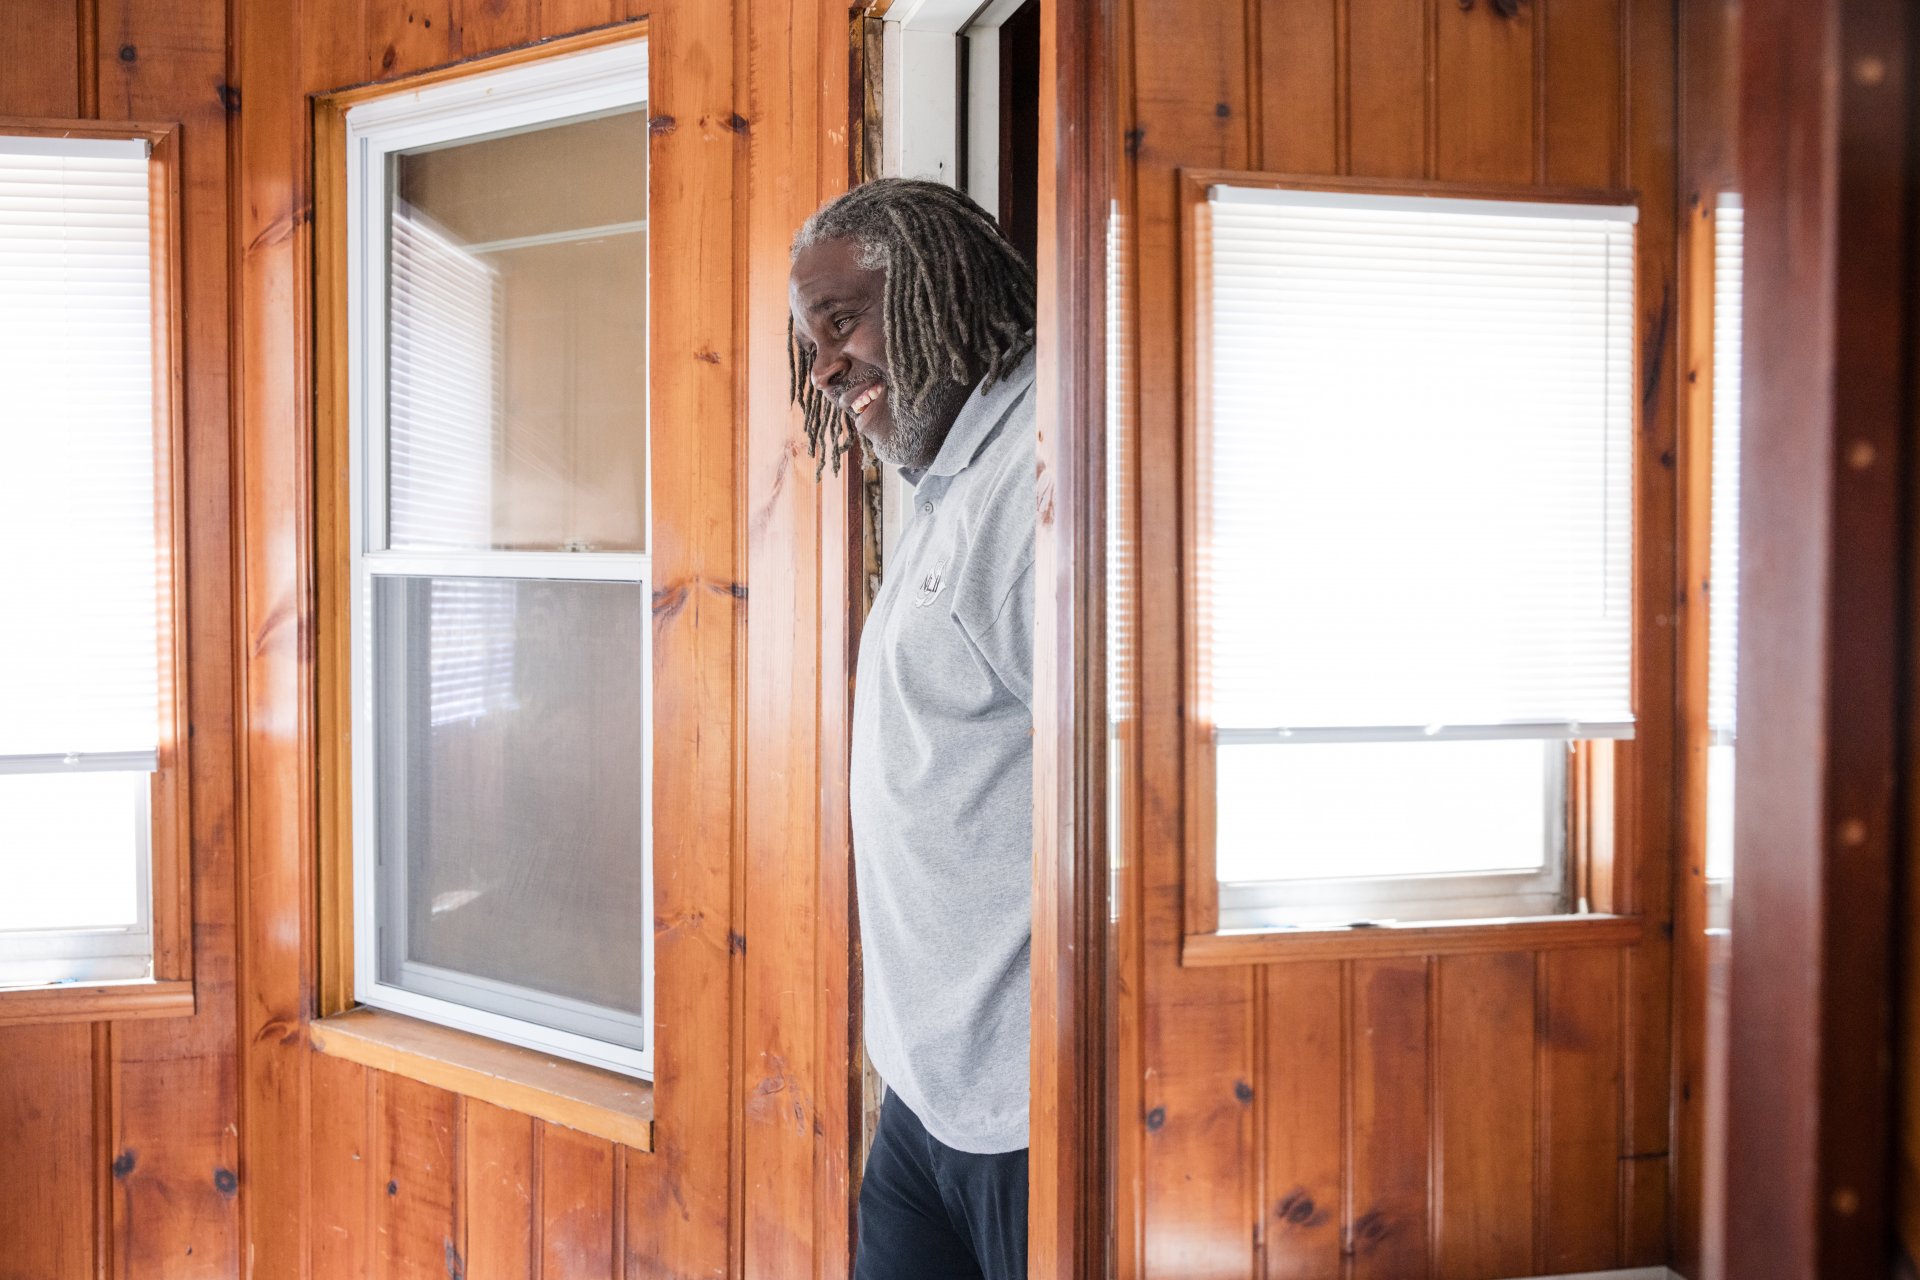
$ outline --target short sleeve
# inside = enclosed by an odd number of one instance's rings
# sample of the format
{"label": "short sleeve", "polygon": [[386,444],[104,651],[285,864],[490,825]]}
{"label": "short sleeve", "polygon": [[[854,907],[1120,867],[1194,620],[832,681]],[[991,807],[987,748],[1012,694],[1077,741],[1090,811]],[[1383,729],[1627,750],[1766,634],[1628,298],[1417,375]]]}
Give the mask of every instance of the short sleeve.
{"label": "short sleeve", "polygon": [[969,633],[982,658],[998,679],[1031,713],[1034,647],[1035,575],[1032,559],[1028,560],[1009,586],[996,615],[984,626]]}

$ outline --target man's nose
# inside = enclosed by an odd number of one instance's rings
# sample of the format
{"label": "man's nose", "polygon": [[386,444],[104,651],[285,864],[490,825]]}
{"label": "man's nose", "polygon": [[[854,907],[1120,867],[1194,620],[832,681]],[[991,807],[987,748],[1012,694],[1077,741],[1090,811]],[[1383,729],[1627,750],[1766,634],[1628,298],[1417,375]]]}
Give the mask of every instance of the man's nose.
{"label": "man's nose", "polygon": [[822,347],[817,350],[810,369],[810,379],[814,387],[823,393],[827,392],[832,384],[839,380],[849,368],[849,362],[841,350]]}

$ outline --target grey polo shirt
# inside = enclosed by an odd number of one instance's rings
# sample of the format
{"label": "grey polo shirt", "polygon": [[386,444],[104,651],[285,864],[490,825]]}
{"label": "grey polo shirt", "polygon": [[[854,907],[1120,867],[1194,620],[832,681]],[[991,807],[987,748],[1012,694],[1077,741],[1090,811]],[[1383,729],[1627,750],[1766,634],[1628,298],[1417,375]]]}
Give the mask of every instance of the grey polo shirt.
{"label": "grey polo shirt", "polygon": [[1015,1151],[1028,1145],[1029,968],[1032,870],[1031,799],[1035,493],[1033,365],[1032,356],[991,388],[975,388],[930,467],[903,475],[912,485],[913,509],[862,634],[857,670],[851,757],[850,802],[863,952],[865,1032],[869,1055],[882,1078],[940,1142],[967,1152]]}

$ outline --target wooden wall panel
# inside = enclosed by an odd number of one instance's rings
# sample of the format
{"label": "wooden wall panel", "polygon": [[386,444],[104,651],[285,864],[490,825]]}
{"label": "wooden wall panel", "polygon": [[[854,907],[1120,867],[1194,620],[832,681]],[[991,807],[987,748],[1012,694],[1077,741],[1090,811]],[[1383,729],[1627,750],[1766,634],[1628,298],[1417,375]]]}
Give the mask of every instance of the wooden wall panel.
{"label": "wooden wall panel", "polygon": [[535,1193],[544,1194],[543,1165],[536,1157],[534,1119],[470,1098],[464,1105],[460,1174],[465,1232],[465,1280],[534,1280]]}
{"label": "wooden wall panel", "polygon": [[1413,178],[1427,176],[1431,165],[1430,126],[1431,88],[1428,51],[1431,14],[1440,0],[1346,0],[1345,72],[1346,172],[1360,177]]}
{"label": "wooden wall panel", "polygon": [[[1674,478],[1675,28],[1659,1],[1246,0],[1199,18],[1135,0],[1120,6],[1120,120],[1129,140],[1115,226],[1131,232],[1117,313],[1144,317],[1118,358],[1137,378],[1118,414],[1141,428],[1120,468],[1140,479],[1111,518],[1139,532],[1123,594],[1138,667],[1138,829],[1113,859],[1127,871],[1118,927],[1120,1098],[1140,1097],[1139,1147],[1121,1133],[1120,1275],[1244,1274],[1251,1226],[1254,1269],[1267,1276],[1480,1279],[1664,1262],[1668,1229],[1669,1096],[1675,664]],[[1178,589],[1178,350],[1184,305],[1168,199],[1173,171],[1222,165],[1391,179],[1635,189],[1641,198],[1637,317],[1641,431],[1635,490],[1641,533],[1634,581],[1645,605],[1636,663],[1637,740],[1618,749],[1616,800],[1599,825],[1635,842],[1634,873],[1607,890],[1647,920],[1646,940],[1629,947],[1278,963],[1265,968],[1182,968],[1170,942],[1181,932]],[[1250,1153],[1216,1100],[1250,1064],[1255,1126]],[[1245,152],[1231,125],[1243,94],[1255,113]]]}
{"label": "wooden wall panel", "polygon": [[82,56],[79,17],[84,7],[71,0],[11,0],[0,8],[0,51],[4,51],[7,73],[0,77],[0,116],[46,117],[71,119],[81,115],[80,74]]}
{"label": "wooden wall panel", "polygon": [[0,1150],[9,1154],[0,1163],[0,1278],[16,1280],[92,1276],[96,1251],[95,1226],[100,1207],[96,1204],[95,1077],[91,1029],[86,1023],[9,1027],[0,1036]]}
{"label": "wooden wall panel", "polygon": [[1534,111],[1537,85],[1534,64],[1537,5],[1526,3],[1515,5],[1509,18],[1500,4],[1488,3],[1468,6],[1439,4],[1434,20],[1435,44],[1430,72],[1435,83],[1433,176],[1447,181],[1486,182],[1523,185],[1535,180]]}
{"label": "wooden wall panel", "polygon": [[382,1280],[443,1280],[460,1254],[455,1212],[458,1162],[455,1138],[459,1101],[453,1094],[401,1077],[374,1071],[371,1114],[374,1179],[373,1244],[375,1276]]}
{"label": "wooden wall panel", "polygon": [[376,1191],[376,1172],[373,1141],[376,1129],[372,1112],[374,1081],[379,1073],[343,1059],[319,1058],[313,1063],[312,1104],[317,1118],[312,1141],[312,1273],[316,1276],[369,1277],[374,1249],[373,1228]]}
{"label": "wooden wall panel", "polygon": [[1430,960],[1349,961],[1348,1001],[1349,1121],[1348,1206],[1344,1230],[1352,1280],[1389,1280],[1426,1274],[1430,1268],[1431,1225],[1429,1192],[1434,1109],[1430,1001]]}
{"label": "wooden wall panel", "polygon": [[1344,1024],[1346,967],[1340,961],[1270,968],[1258,976],[1262,997],[1262,1040],[1256,1099],[1264,1177],[1259,1234],[1263,1247],[1265,1280],[1313,1280],[1338,1273],[1344,1248],[1344,1175],[1346,1041]]}
{"label": "wooden wall panel", "polygon": [[620,1231],[616,1186],[625,1156],[610,1142],[536,1120],[540,1198],[536,1209],[540,1243],[538,1275],[545,1280],[618,1280],[616,1238]]}
{"label": "wooden wall panel", "polygon": [[1476,1280],[1533,1273],[1535,1074],[1535,956],[1525,952],[1444,957],[1435,962],[1433,1004],[1436,1099],[1436,1237],[1439,1280]]}

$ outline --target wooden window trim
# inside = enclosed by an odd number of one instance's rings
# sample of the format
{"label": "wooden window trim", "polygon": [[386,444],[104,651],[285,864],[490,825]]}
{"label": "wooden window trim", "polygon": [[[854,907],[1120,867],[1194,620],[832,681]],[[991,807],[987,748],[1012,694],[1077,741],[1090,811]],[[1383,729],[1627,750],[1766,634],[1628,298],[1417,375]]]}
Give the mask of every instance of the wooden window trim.
{"label": "wooden window trim", "polygon": [[[1182,169],[1178,177],[1182,327],[1182,415],[1181,616],[1184,662],[1182,748],[1185,808],[1182,871],[1183,934],[1180,963],[1190,966],[1632,945],[1644,937],[1644,923],[1632,899],[1639,845],[1628,810],[1630,788],[1614,786],[1617,757],[1633,753],[1577,748],[1568,787],[1570,876],[1590,910],[1581,914],[1299,929],[1221,930],[1214,819],[1215,747],[1207,726],[1192,710],[1200,704],[1205,640],[1199,626],[1196,553],[1203,530],[1196,480],[1207,463],[1204,353],[1211,342],[1198,232],[1199,211],[1214,184],[1273,189],[1588,204],[1640,204],[1637,190],[1354,178],[1232,170]],[[1641,431],[1634,430],[1635,468],[1659,465]],[[1633,566],[1637,607],[1644,611],[1647,600],[1638,535]],[[1641,662],[1643,619],[1632,621],[1634,668]],[[1636,245],[1636,267],[1644,277],[1644,246]],[[1636,331],[1642,310],[1635,296]]]}
{"label": "wooden window trim", "polygon": [[188,548],[185,481],[185,383],[182,304],[182,177],[178,125],[169,123],[0,117],[0,133],[14,136],[143,139],[151,145],[149,172],[157,522],[169,554],[168,605],[159,618],[170,661],[163,685],[157,766],[151,786],[152,977],[145,981],[22,988],[0,991],[0,1025],[190,1016],[194,1010],[188,726]]}
{"label": "wooden window trim", "polygon": [[639,1151],[652,1151],[653,1086],[647,1081],[387,1011],[362,1007],[321,1019],[309,1026],[309,1041],[316,1051],[606,1139]]}

